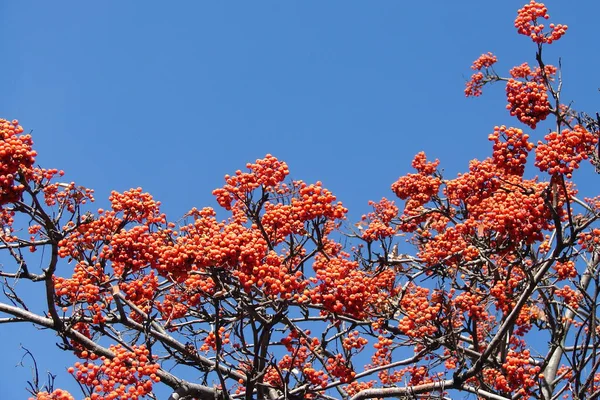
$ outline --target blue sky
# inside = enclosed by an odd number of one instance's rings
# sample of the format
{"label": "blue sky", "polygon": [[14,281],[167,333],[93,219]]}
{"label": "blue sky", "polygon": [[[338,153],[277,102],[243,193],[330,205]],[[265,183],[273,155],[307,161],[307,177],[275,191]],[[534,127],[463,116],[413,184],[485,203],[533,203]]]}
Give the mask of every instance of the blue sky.
{"label": "blue sky", "polygon": [[[368,211],[367,200],[393,196],[388,187],[401,175],[409,172],[413,155],[422,149],[432,158],[439,158],[449,177],[466,168],[470,159],[486,157],[491,152],[487,136],[497,124],[521,126],[507,114],[502,86],[488,88],[480,99],[465,99],[463,90],[473,59],[490,50],[499,56],[498,72],[525,61],[533,62],[534,46],[529,40],[516,34],[513,23],[516,12],[526,1],[483,2],[478,0],[411,2],[382,0],[377,2],[339,1],[271,1],[253,2],[161,1],[37,2],[26,0],[0,3],[0,47],[2,51],[0,118],[19,119],[26,130],[32,130],[41,166],[66,170],[66,179],[96,189],[97,207],[105,206],[109,191],[141,186],[161,201],[170,219],[176,219],[192,207],[215,205],[211,190],[223,184],[223,176],[268,153],[289,162],[292,178],[312,182],[320,180],[349,207],[352,220]],[[599,110],[598,41],[597,20],[600,2],[585,0],[574,3],[555,0],[546,2],[553,21],[570,25],[566,36],[547,50],[550,63],[563,57],[564,97],[576,100],[575,108],[592,112]],[[75,359],[56,350],[52,335],[24,327],[0,326],[3,356],[0,360],[0,398],[25,398],[25,381],[31,376],[27,368],[14,368],[22,356],[19,343],[34,350],[42,371],[49,369],[59,373],[58,386],[74,389],[72,379],[61,372]],[[532,136],[540,139],[547,127],[541,126]]]}

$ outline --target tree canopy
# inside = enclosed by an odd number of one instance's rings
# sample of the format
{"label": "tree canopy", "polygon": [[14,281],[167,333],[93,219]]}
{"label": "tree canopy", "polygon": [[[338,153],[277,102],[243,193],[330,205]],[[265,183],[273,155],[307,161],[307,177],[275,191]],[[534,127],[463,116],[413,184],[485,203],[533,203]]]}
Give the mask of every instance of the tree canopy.
{"label": "tree canopy", "polygon": [[[428,160],[423,151],[412,159],[413,171],[390,185],[397,200],[383,199],[369,203],[373,210],[354,225],[345,218],[348,211],[322,183],[288,179],[288,164],[270,154],[226,176],[224,185],[212,191],[227,218],[220,220],[212,207],[194,208],[177,221],[168,220],[159,202],[140,188],[110,193],[110,209],[93,209],[94,190],[64,180],[64,171],[37,166],[32,138],[16,121],[0,120],[0,248],[8,262],[0,267],[4,295],[0,304],[0,330],[23,321],[56,332],[58,345],[79,359],[65,369],[79,384],[86,399],[153,399],[158,387],[168,387],[169,399],[286,399],[447,398],[459,392],[478,398],[497,400],[519,399],[592,398],[600,397],[600,332],[597,309],[600,293],[600,197],[580,197],[575,181],[579,167],[600,168],[600,115],[574,110],[562,97],[561,65],[547,64],[542,51],[567,33],[566,25],[550,23],[546,6],[533,0],[518,11],[514,28],[533,42],[536,63],[516,65],[503,76],[496,71],[497,56],[488,52],[475,60],[464,94],[476,97],[490,84],[506,86],[507,110],[526,128],[495,126],[490,134],[491,156],[470,162],[467,172],[446,178],[438,160]],[[69,400],[78,395],[35,380],[30,387],[34,399]],[[535,139],[540,124],[552,124],[550,132]]]}

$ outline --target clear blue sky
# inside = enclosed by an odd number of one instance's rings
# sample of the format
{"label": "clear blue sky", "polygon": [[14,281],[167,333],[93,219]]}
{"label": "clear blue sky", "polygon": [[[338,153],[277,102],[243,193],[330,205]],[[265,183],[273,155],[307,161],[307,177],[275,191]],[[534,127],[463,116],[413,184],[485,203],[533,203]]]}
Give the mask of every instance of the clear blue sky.
{"label": "clear blue sky", "polygon": [[[391,198],[390,183],[409,170],[413,155],[421,150],[440,160],[449,177],[466,168],[470,159],[486,157],[490,152],[487,136],[497,124],[521,126],[507,114],[502,86],[488,88],[481,99],[465,99],[463,90],[473,59],[490,50],[499,56],[498,72],[525,61],[533,62],[534,46],[529,40],[516,34],[513,23],[516,12],[527,0],[395,1],[262,1],[258,2],[158,1],[46,2],[21,0],[0,3],[0,47],[2,51],[0,118],[19,119],[26,130],[32,130],[41,166],[66,170],[66,179],[96,189],[98,207],[105,206],[109,191],[141,186],[163,202],[163,208],[173,220],[194,206],[216,205],[210,192],[223,183],[223,176],[268,153],[289,162],[292,178],[311,182],[320,180],[349,207],[353,220],[366,212],[368,199]],[[576,100],[575,107],[592,112],[600,109],[597,17],[600,13],[600,2],[593,0],[568,1],[546,1],[553,21],[570,25],[568,34],[548,51],[549,62],[562,55],[565,78],[564,97]],[[57,386],[78,391],[63,369],[76,359],[55,349],[53,335],[24,327],[0,326],[0,399],[26,398],[25,381],[31,376],[27,368],[15,368],[21,357],[20,343],[34,351],[42,372],[49,369],[59,374]],[[533,134],[536,139],[544,135],[543,125]],[[0,254],[0,264],[10,262]]]}

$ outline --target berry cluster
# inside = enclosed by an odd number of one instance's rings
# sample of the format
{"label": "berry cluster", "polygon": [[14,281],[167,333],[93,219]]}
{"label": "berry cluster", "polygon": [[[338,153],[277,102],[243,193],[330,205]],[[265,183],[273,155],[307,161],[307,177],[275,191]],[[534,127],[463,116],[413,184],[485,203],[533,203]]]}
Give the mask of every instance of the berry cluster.
{"label": "berry cluster", "polygon": [[393,201],[390,201],[383,197],[379,202],[369,201],[369,205],[373,207],[374,211],[366,215],[362,215],[362,221],[368,222],[368,226],[361,235],[363,239],[370,242],[376,241],[387,237],[391,237],[397,232],[397,227],[393,226],[391,222],[398,214],[398,208]]}
{"label": "berry cluster", "polygon": [[572,173],[577,169],[582,161],[588,158],[589,154],[593,152],[598,141],[597,135],[586,130],[583,126],[578,125],[571,129],[565,129],[561,133],[553,132],[545,136],[545,143],[539,140],[536,151],[536,159],[535,164],[542,172],[547,171],[550,175],[563,174],[568,178],[572,178]]}
{"label": "berry cluster", "polygon": [[[151,392],[154,383],[160,380],[156,374],[159,367],[149,356],[149,350],[143,345],[133,347],[131,352],[119,345],[111,345],[110,350],[115,356],[111,359],[103,356],[98,358],[95,354],[83,352],[82,357],[89,358],[91,362],[77,362],[74,367],[69,368],[69,373],[73,374],[77,381],[83,385],[93,388],[94,393],[90,396],[89,400],[113,399],[136,400]],[[97,358],[101,361],[100,365],[93,363]]]}
{"label": "berry cluster", "polygon": [[490,383],[498,390],[503,392],[514,393],[528,398],[532,389],[538,385],[538,377],[541,367],[532,365],[530,360],[530,352],[527,350],[520,351],[510,350],[506,356],[506,360],[502,365],[501,371],[494,369],[485,369],[483,373],[486,380]]}
{"label": "berry cluster", "polygon": [[32,148],[33,143],[30,135],[21,135],[24,129],[19,125],[17,120],[9,121],[0,118],[0,206],[16,201],[20,198],[25,188],[23,184],[17,182],[17,178],[20,173],[25,173],[30,174],[32,168],[37,154]]}
{"label": "berry cluster", "polygon": [[342,383],[347,383],[352,381],[356,375],[349,364],[340,353],[333,357],[329,357],[327,360],[326,368],[329,373],[333,376],[339,378]]}
{"label": "berry cluster", "polygon": [[56,389],[51,393],[45,392],[47,391],[37,393],[35,398],[30,397],[28,400],[75,400],[75,398],[68,392],[64,390],[60,389]]}
{"label": "berry cluster", "polygon": [[515,79],[509,79],[506,85],[506,91],[508,103],[506,107],[510,112],[510,116],[516,116],[518,120],[534,129],[539,122],[545,120],[550,113],[550,104],[548,100],[547,86],[544,83],[535,81],[522,81]]}
{"label": "berry cluster", "polygon": [[405,292],[400,305],[405,315],[403,318],[398,321],[398,327],[401,332],[408,337],[417,338],[430,337],[434,336],[438,329],[435,323],[440,319],[439,314],[442,306],[441,303],[431,303],[428,298],[429,294],[429,289],[410,284]]}
{"label": "berry cluster", "polygon": [[254,164],[247,164],[246,166],[250,172],[245,173],[240,170],[236,171],[235,176],[225,175],[226,184],[223,188],[215,189],[212,194],[216,196],[218,204],[227,210],[231,210],[233,205],[239,202],[242,207],[244,202],[252,192],[262,186],[267,191],[276,191],[279,185],[289,173],[288,165],[284,162],[282,162],[268,153],[265,158],[257,160]]}
{"label": "berry cluster", "polygon": [[558,24],[549,24],[550,31],[546,33],[544,31],[545,25],[538,22],[538,19],[549,19],[549,15],[547,13],[547,9],[545,5],[534,0],[531,0],[529,4],[518,10],[518,14],[515,20],[515,28],[517,28],[518,33],[530,37],[535,43],[542,44],[549,44],[559,39],[566,33],[567,27],[566,25]]}
{"label": "berry cluster", "polygon": [[488,53],[482,54],[479,58],[474,61],[472,67],[471,65],[471,69],[479,71],[485,68],[489,68],[494,64],[497,62],[497,58],[493,53],[489,52]]}
{"label": "berry cluster", "polygon": [[[495,75],[495,73],[491,74],[488,70],[494,64],[497,62],[497,57],[490,52],[483,54],[473,62],[471,69],[478,71],[472,75],[470,80],[466,83],[465,94],[468,97],[479,97],[482,93],[483,85],[491,81]],[[485,68],[485,75],[481,70]]]}
{"label": "berry cluster", "polygon": [[521,129],[513,128],[508,128],[504,126],[496,126],[493,133],[487,138],[494,143],[493,148],[493,154],[492,159],[495,165],[505,174],[523,176],[528,153],[533,149],[534,145],[528,141],[529,135],[524,134]]}

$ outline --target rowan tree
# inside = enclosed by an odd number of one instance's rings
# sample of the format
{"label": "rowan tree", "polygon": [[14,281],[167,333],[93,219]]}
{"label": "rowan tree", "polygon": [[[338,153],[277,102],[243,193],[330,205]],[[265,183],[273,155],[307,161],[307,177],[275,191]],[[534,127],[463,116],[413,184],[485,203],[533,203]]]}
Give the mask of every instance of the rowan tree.
{"label": "rowan tree", "polygon": [[[5,302],[0,303],[3,326],[24,321],[56,332],[59,347],[74,354],[74,363],[65,369],[81,386],[85,399],[154,399],[157,386],[169,387],[170,399],[285,399],[446,398],[459,392],[477,398],[498,400],[513,399],[600,398],[600,326],[597,309],[600,295],[600,197],[580,198],[575,181],[578,167],[599,166],[598,145],[600,118],[574,111],[561,97],[561,68],[546,63],[542,51],[565,35],[567,26],[551,23],[545,6],[532,0],[519,10],[515,22],[516,31],[533,42],[536,63],[516,65],[505,77],[495,72],[496,56],[486,52],[473,63],[474,74],[466,86],[466,96],[479,96],[487,84],[505,85],[508,111],[526,127],[490,127],[491,156],[471,161],[466,172],[450,178],[443,176],[438,159],[430,162],[422,152],[411,162],[415,172],[402,176],[390,187],[398,200],[371,201],[372,210],[356,225],[348,224],[346,208],[321,184],[290,180],[287,164],[270,155],[226,176],[224,185],[213,192],[227,218],[221,221],[213,208],[192,209],[178,221],[168,221],[159,202],[139,188],[110,194],[110,209],[92,209],[93,190],[65,181],[61,170],[38,168],[31,138],[16,121],[0,120],[0,248],[11,262],[1,266]],[[31,385],[32,398],[67,400],[77,396],[49,386]],[[30,281],[45,306],[27,304],[17,281]],[[545,135],[535,128],[552,120],[552,129]],[[413,254],[398,254],[407,243]]]}

